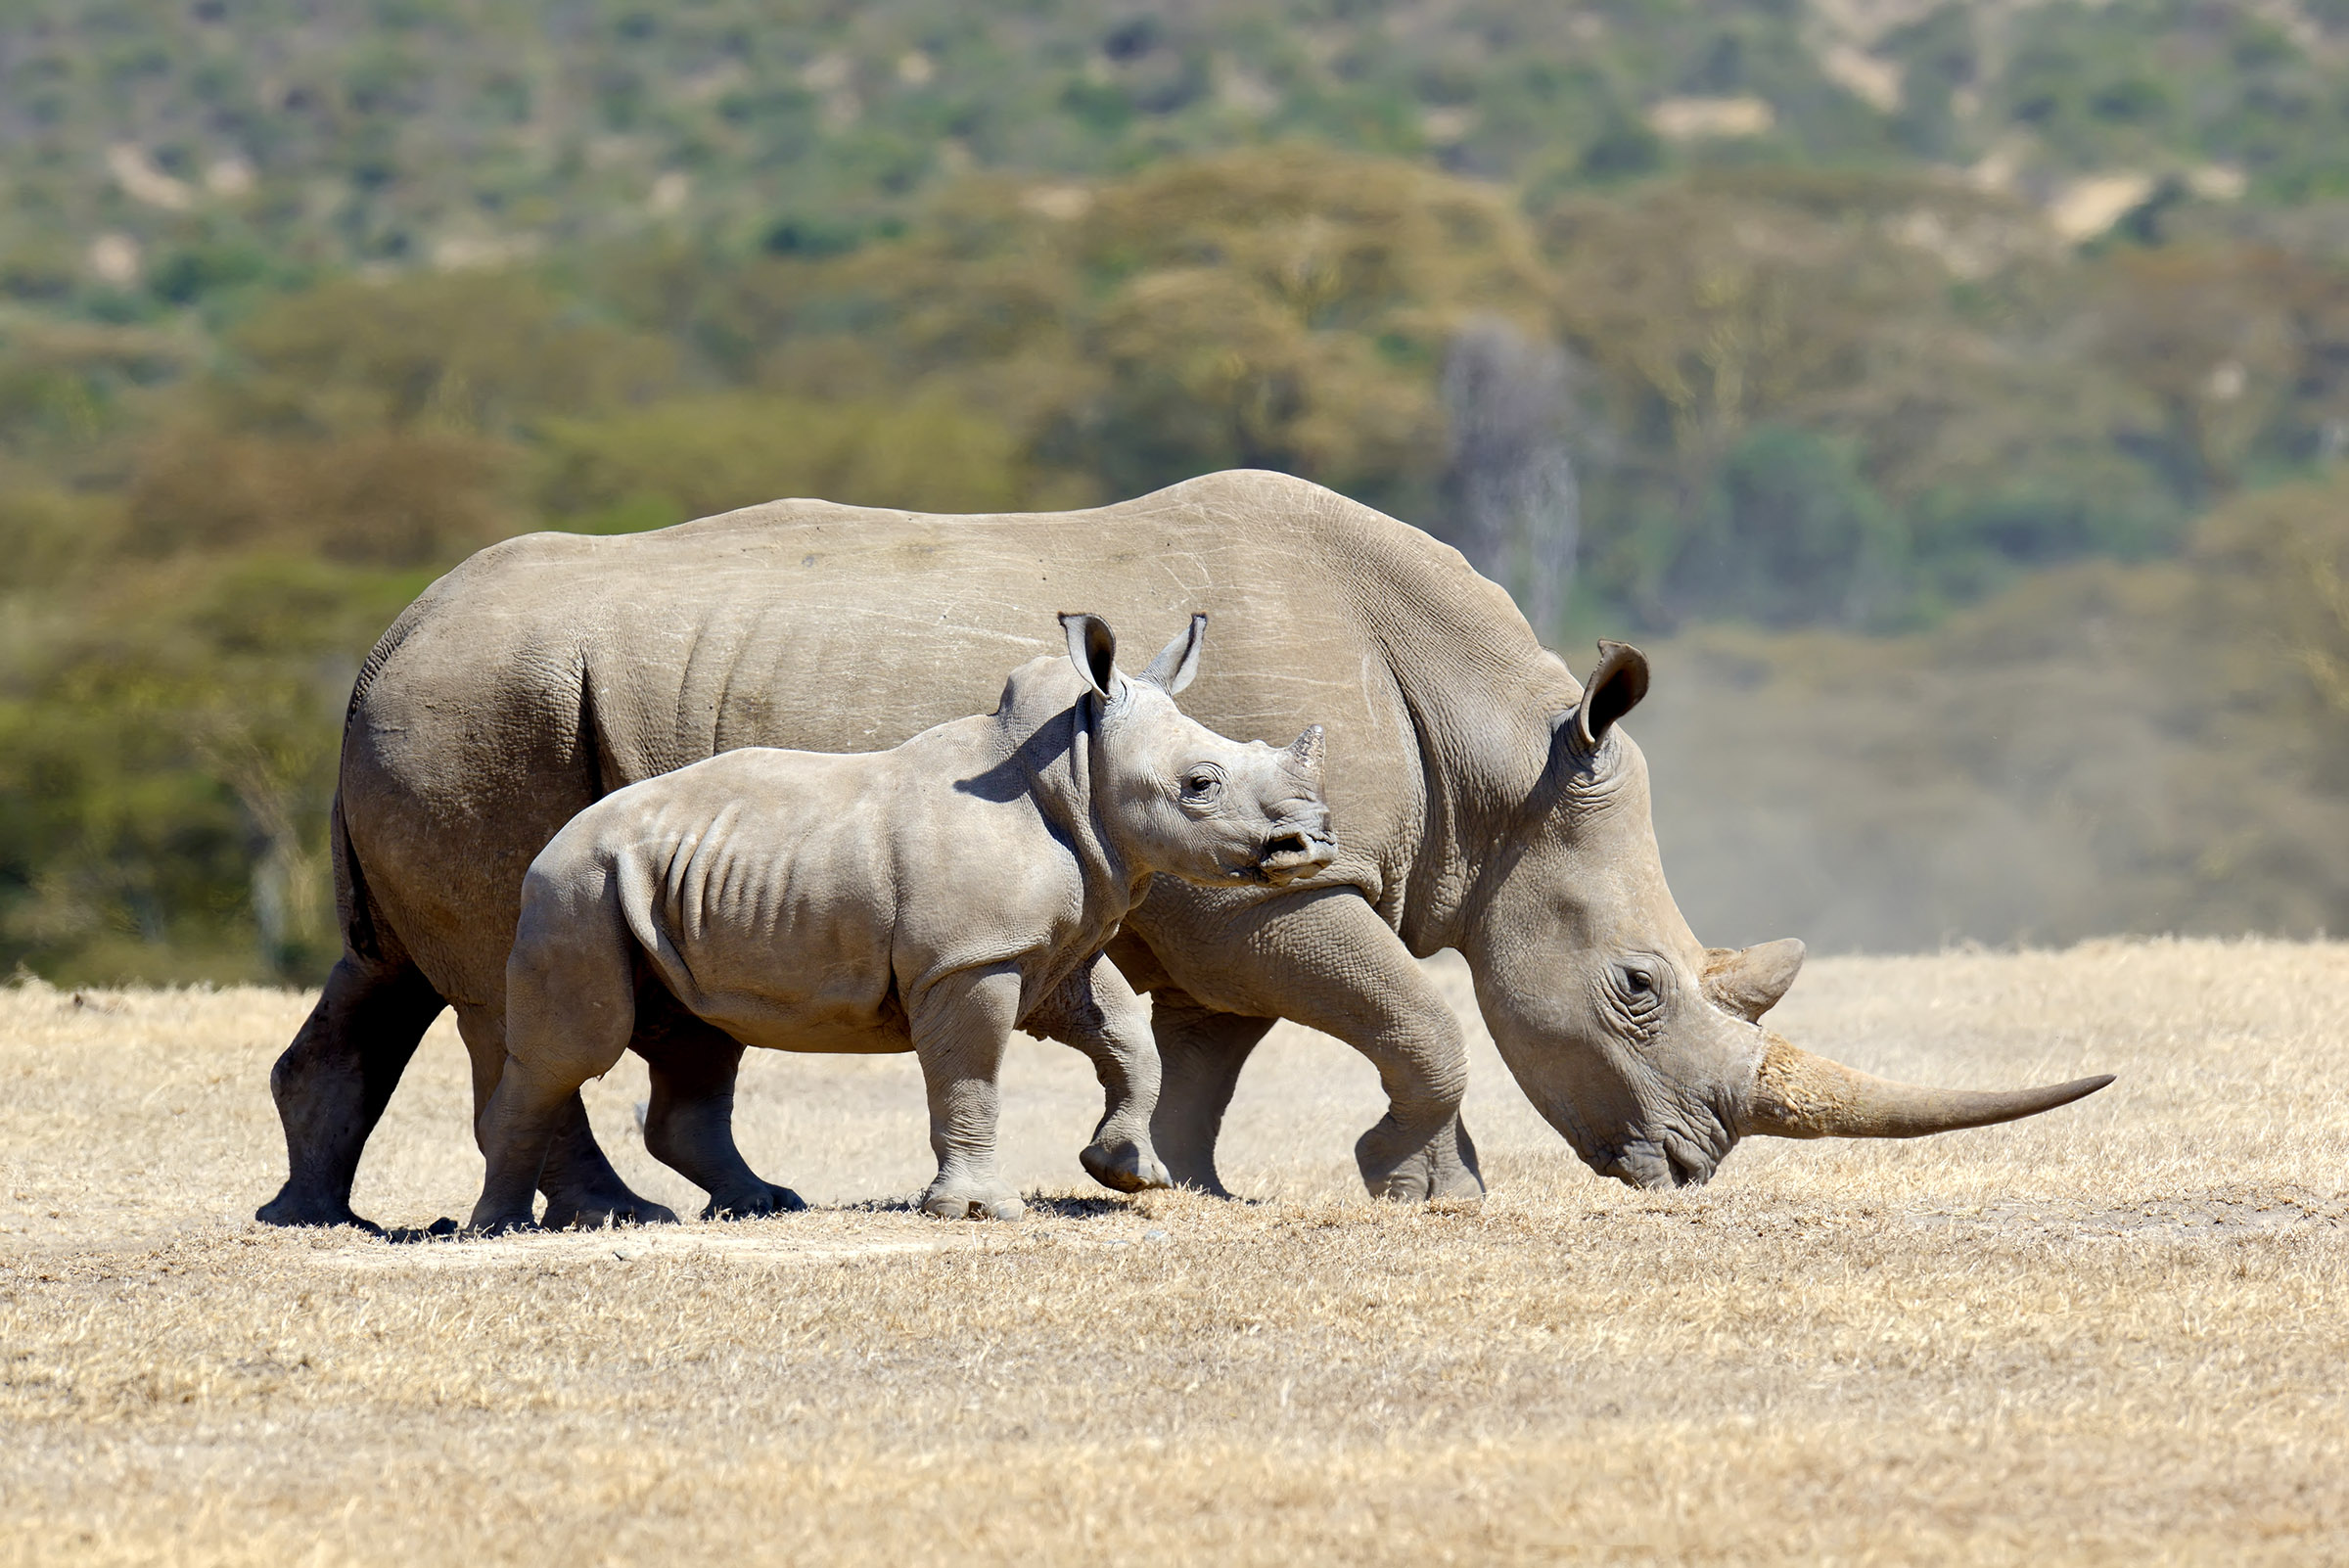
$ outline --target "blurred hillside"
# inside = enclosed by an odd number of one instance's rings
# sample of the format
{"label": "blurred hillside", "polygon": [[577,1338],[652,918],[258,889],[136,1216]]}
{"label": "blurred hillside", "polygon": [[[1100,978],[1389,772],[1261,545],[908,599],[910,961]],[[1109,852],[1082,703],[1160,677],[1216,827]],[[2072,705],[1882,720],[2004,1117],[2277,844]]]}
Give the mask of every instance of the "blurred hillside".
{"label": "blurred hillside", "polygon": [[1656,648],[1656,691],[1633,721],[1654,767],[1657,824],[1672,884],[1701,935],[1720,945],[1793,934],[1828,950],[1918,950],[1964,939],[2059,945],[2099,933],[2341,932],[2349,863],[2349,482],[2263,490],[2207,518],[2182,559],[2135,568],[2096,562],[2049,571],[1923,634],[1888,640],[1711,626]]}
{"label": "blurred hillside", "polygon": [[2349,7],[2312,4],[1349,4],[534,3],[23,0],[0,18],[0,959],[61,978],[315,977],[334,952],[321,846],[342,703],[364,649],[408,596],[472,548],[519,530],[645,529],[790,492],[938,511],[1084,505],[1233,464],[1291,470],[1359,496],[1457,542],[1579,664],[1591,632],[1638,635],[1659,657],[1658,694],[1636,725],[1656,761],[1668,862],[1699,930],[1880,948],[2113,930],[2294,931],[2349,925],[2349,534],[2335,474],[2349,429]]}
{"label": "blurred hillside", "polygon": [[907,201],[976,169],[1034,176],[1113,177],[1162,160],[1298,138],[1401,159],[1542,193],[1710,162],[1965,168],[1976,183],[2060,206],[2076,228],[2129,194],[2116,180],[2165,181],[2281,204],[2337,194],[2349,173],[2348,12],[2334,0],[2058,3],[1818,0],[1705,4],[1680,0],[1202,0],[1155,7],[1125,0],[1027,0],[979,8],[944,0],[379,0],[329,7],[299,0],[14,0],[0,46],[7,271],[14,288],[70,288],[101,230],[124,235],[173,299],[285,273],[361,263],[451,263],[530,255],[663,229],[807,253],[901,224]]}

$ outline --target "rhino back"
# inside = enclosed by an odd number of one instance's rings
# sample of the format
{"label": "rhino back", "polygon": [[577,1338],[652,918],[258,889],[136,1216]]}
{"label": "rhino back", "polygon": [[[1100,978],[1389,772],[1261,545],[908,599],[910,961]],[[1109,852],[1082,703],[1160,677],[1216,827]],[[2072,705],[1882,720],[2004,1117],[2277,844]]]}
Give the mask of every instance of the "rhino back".
{"label": "rhino back", "polygon": [[354,702],[342,780],[351,840],[377,902],[428,975],[453,1000],[495,1000],[521,879],[530,860],[575,811],[608,791],[745,745],[846,752],[886,749],[938,722],[990,709],[1009,668],[1057,649],[1055,611],[1094,610],[1131,640],[1121,661],[1135,669],[1198,608],[1213,616],[1203,672],[1182,699],[1186,713],[1232,738],[1283,741],[1315,721],[1329,732],[1325,786],[1343,855],[1329,875],[1391,904],[1429,831],[1427,733],[1484,735],[1510,681],[1533,668],[1572,688],[1499,592],[1427,536],[1321,488],[1280,476],[1229,473],[1085,513],[933,517],[801,500],[771,503],[647,534],[599,539],[534,534],[482,552],[432,589],[394,631]]}

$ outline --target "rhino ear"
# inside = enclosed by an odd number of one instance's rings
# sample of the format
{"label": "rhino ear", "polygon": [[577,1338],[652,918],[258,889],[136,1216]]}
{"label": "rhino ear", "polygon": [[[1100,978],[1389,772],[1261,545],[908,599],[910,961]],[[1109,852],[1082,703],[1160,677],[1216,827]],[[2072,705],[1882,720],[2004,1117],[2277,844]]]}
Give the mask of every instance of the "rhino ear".
{"label": "rhino ear", "polygon": [[1170,695],[1177,694],[1190,684],[1196,674],[1208,618],[1205,613],[1193,613],[1185,630],[1177,634],[1155,658],[1138,678],[1156,685]]}
{"label": "rhino ear", "polygon": [[1106,701],[1111,697],[1115,678],[1116,636],[1105,621],[1090,613],[1063,613],[1058,617],[1065,630],[1071,662],[1093,691]]}
{"label": "rhino ear", "polygon": [[1645,656],[1629,644],[1604,640],[1597,643],[1603,658],[1586,685],[1574,718],[1577,737],[1585,747],[1594,747],[1609,730],[1647,695],[1651,674]]}
{"label": "rhino ear", "polygon": [[1741,949],[1709,948],[1702,984],[1706,996],[1724,1010],[1755,1023],[1785,994],[1799,972],[1807,950],[1798,939],[1784,939]]}

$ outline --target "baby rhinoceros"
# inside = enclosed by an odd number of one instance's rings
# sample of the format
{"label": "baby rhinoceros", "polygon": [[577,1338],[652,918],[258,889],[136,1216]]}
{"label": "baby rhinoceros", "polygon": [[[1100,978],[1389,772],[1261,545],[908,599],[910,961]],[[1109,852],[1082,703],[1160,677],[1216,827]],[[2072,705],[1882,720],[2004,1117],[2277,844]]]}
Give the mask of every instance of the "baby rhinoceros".
{"label": "baby rhinoceros", "polygon": [[[1321,729],[1313,725],[1287,748],[1230,742],[1179,714],[1173,699],[1195,675],[1207,617],[1198,614],[1138,677],[1117,670],[1112,629],[1094,615],[1062,615],[1070,659],[1036,659],[1011,673],[995,713],[943,723],[887,752],[843,756],[748,747],[622,789],[578,812],[529,867],[508,976],[508,1058],[479,1126],[488,1173],[471,1226],[490,1231],[531,1224],[533,1187],[573,1091],[614,1066],[632,1038],[639,984],[664,985],[684,1008],[746,1044],[809,1052],[915,1051],[924,1074],[939,1172],[920,1203],[933,1216],[1016,1219],[1024,1206],[996,1167],[997,1074],[1015,1026],[1073,1044],[1094,1059],[1108,1106],[1082,1162],[1106,1186],[1128,1191],[1169,1182],[1149,1141],[1160,1069],[1141,1001],[1101,951],[1157,872],[1207,885],[1289,883],[1327,867],[1336,854],[1319,787]],[[727,1140],[666,1154],[724,1209],[734,1189],[766,1192]]]}

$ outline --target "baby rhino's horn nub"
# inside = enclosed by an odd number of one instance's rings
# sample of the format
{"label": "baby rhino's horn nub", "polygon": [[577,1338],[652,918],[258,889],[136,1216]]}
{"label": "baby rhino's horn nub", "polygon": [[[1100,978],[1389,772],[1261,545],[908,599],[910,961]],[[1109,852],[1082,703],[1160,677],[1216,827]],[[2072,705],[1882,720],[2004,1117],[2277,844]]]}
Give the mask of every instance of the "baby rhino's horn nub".
{"label": "baby rhino's horn nub", "polygon": [[1317,771],[1322,761],[1324,729],[1320,724],[1313,724],[1301,733],[1288,749],[1297,765],[1312,771]]}

